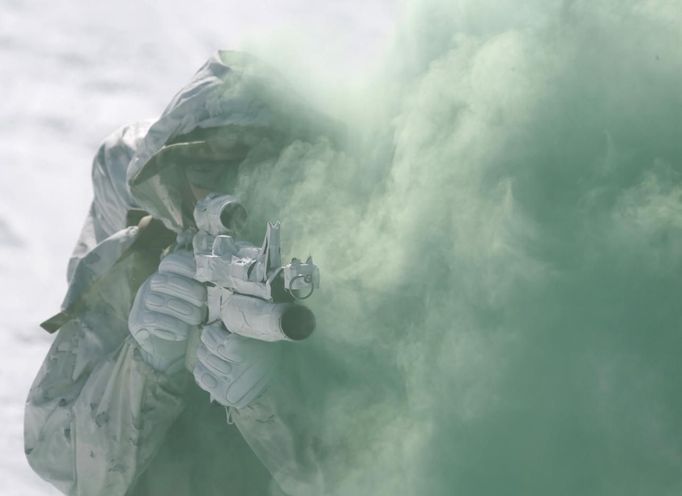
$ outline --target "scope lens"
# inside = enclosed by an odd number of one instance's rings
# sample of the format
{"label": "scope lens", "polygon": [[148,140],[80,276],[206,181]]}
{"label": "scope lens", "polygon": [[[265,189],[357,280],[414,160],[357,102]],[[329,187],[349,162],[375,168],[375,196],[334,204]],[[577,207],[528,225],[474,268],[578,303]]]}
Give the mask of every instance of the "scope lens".
{"label": "scope lens", "polygon": [[223,226],[227,229],[234,232],[239,231],[244,225],[246,221],[247,215],[246,209],[241,204],[234,202],[230,202],[223,207],[220,214],[220,220]]}

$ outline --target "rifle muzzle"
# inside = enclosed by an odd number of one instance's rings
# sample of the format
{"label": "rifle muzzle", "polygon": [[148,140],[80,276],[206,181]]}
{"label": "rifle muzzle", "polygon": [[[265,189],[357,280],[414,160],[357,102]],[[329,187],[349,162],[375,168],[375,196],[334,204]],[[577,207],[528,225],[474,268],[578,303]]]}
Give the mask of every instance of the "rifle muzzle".
{"label": "rifle muzzle", "polygon": [[314,330],[316,324],[314,314],[306,307],[293,303],[272,303],[253,297],[235,294],[223,298],[220,312],[221,318],[227,329],[231,332],[264,341],[297,341],[307,338]]}

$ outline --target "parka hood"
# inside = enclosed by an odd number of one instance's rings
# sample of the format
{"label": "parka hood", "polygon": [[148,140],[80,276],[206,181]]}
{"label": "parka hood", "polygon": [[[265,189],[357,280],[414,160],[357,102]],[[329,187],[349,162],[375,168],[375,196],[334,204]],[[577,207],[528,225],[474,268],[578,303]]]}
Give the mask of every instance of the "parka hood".
{"label": "parka hood", "polygon": [[242,136],[260,134],[277,137],[279,143],[284,145],[298,139],[312,141],[321,136],[329,136],[335,133],[331,120],[310,109],[277,72],[251,55],[230,51],[218,51],[198,71],[190,82],[175,96],[157,121],[151,126],[134,154],[127,171],[127,179],[129,190],[139,206],[163,222],[170,229],[180,231],[192,225],[191,215],[182,199],[188,194],[184,171],[167,158],[185,155],[185,160],[195,154],[216,154],[237,162],[240,157],[237,147],[245,148]]}

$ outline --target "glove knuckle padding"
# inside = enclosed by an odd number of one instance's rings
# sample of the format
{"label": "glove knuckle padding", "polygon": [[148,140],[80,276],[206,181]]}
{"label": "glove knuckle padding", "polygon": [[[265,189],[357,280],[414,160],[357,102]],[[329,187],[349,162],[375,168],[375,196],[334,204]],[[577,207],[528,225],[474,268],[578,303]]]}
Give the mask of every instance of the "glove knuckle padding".
{"label": "glove knuckle padding", "polygon": [[150,315],[165,315],[176,319],[184,323],[192,326],[200,324],[205,314],[205,300],[206,296],[205,289],[200,283],[188,279],[181,276],[157,273],[151,276],[140,289],[136,298],[136,304],[140,300]]}
{"label": "glove knuckle padding", "polygon": [[199,361],[194,368],[193,373],[195,380],[200,387],[209,393],[213,394],[218,386],[218,381],[216,377],[209,371],[210,370]]}
{"label": "glove knuckle padding", "polygon": [[186,342],[190,329],[189,325],[177,318],[157,310],[167,308],[167,296],[152,292],[151,285],[155,276],[151,276],[141,285],[136,295],[129,315],[128,322],[129,331],[141,350],[144,360],[155,369],[170,373],[174,373],[181,369],[184,362],[183,358],[186,350]]}
{"label": "glove knuckle padding", "polygon": [[201,333],[201,341],[211,353],[217,353],[218,348],[223,345],[225,338],[230,335],[224,330],[220,324],[212,324],[204,327]]}
{"label": "glove knuckle padding", "polygon": [[152,276],[144,282],[137,293],[128,319],[129,329],[134,338],[141,345],[147,340],[150,335],[173,341],[177,341],[186,339],[192,325],[198,325],[203,315],[203,309],[195,307],[179,300],[169,302],[170,297],[152,291],[151,286],[155,276]]}
{"label": "glove knuckle padding", "polygon": [[212,397],[225,406],[241,408],[247,405],[263,392],[270,380],[277,360],[277,345],[273,343],[266,343],[227,332],[220,324],[205,326],[201,334],[202,343],[197,350],[197,363],[193,372],[198,385],[210,393]]}
{"label": "glove knuckle padding", "polygon": [[226,359],[233,362],[238,363],[252,362],[268,348],[263,348],[271,343],[266,343],[260,342],[254,339],[248,338],[235,334],[229,334],[222,346],[219,347],[218,351],[221,356]]}
{"label": "glove knuckle padding", "polygon": [[203,364],[212,371],[218,374],[225,376],[229,375],[233,369],[233,365],[227,361],[212,353],[207,349],[205,345],[201,344],[197,350],[197,357],[201,362]]}
{"label": "glove knuckle padding", "polygon": [[[234,388],[235,382],[215,374],[207,366],[200,362],[198,362],[194,369],[193,374],[198,385],[210,394],[211,398],[217,401],[224,406],[239,408],[246,406],[248,402],[243,400],[249,400],[252,398],[244,394],[249,392],[250,388],[238,385]],[[254,391],[253,397],[255,397],[261,391]]]}
{"label": "glove knuckle padding", "polygon": [[201,340],[210,352],[221,357],[230,362],[239,363],[245,360],[244,356],[252,346],[251,345],[255,340],[251,339],[232,333],[227,332],[221,325],[211,325],[204,328],[201,335]]}
{"label": "glove knuckle padding", "polygon": [[182,299],[196,306],[200,306],[205,305],[206,299],[206,289],[202,284],[195,280],[176,274],[167,274],[159,273],[151,282],[151,287],[153,291]]}
{"label": "glove knuckle padding", "polygon": [[145,315],[144,323],[152,335],[174,340],[185,339],[190,331],[190,325],[183,321],[172,316],[157,312],[147,312]]}
{"label": "glove knuckle padding", "polygon": [[183,300],[165,295],[154,294],[150,296],[146,303],[147,309],[155,313],[172,317],[181,321],[189,325],[197,325],[201,322],[203,315],[202,309]]}

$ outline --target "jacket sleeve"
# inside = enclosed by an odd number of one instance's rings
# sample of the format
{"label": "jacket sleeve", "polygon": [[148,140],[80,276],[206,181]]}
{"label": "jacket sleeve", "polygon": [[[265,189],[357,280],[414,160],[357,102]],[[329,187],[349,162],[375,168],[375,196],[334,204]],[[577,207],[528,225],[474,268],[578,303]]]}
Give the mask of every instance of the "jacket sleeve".
{"label": "jacket sleeve", "polygon": [[72,320],[60,330],[30,391],[25,413],[25,445],[28,461],[36,472],[63,492],[72,495],[124,495],[137,477],[143,472],[163,440],[166,431],[183,409],[182,394],[187,376],[184,372],[172,377],[154,371],[142,360],[137,347],[129,337],[124,338],[117,348],[107,354],[106,343],[82,320]]}
{"label": "jacket sleeve", "polygon": [[229,415],[252,450],[269,471],[282,494],[289,496],[311,496],[327,494],[322,468],[318,465],[321,459],[317,453],[313,426],[305,421],[310,417],[290,404],[296,400],[290,396],[285,399],[278,393],[268,391],[252,404],[241,410],[231,408]]}
{"label": "jacket sleeve", "polygon": [[69,266],[70,293],[81,293],[104,273],[108,278],[81,307],[76,316],[61,327],[29,392],[25,410],[25,449],[29,463],[38,474],[65,493],[75,495],[123,495],[144,470],[163,440],[165,432],[183,409],[183,393],[189,375],[184,372],[171,376],[156,372],[141,359],[140,352],[128,332],[127,319],[134,292],[130,282],[136,275],[135,257],[127,257],[125,263],[112,268],[116,260],[137,236],[137,227],[124,229],[126,210],[132,205],[125,193],[125,169],[134,149],[135,141],[143,128],[131,126],[117,131],[103,143],[93,163],[94,200]]}
{"label": "jacket sleeve", "polygon": [[331,403],[330,398],[342,389],[339,379],[344,373],[343,366],[323,351],[307,343],[288,344],[284,352],[282,364],[277,377],[263,394],[247,407],[240,410],[230,408],[230,416],[253,451],[270,472],[283,494],[301,496],[316,496],[332,493],[335,485],[332,473],[325,465],[332,452],[340,453],[344,448],[338,439],[331,438],[328,433],[333,430],[323,424],[331,415],[324,409]]}
{"label": "jacket sleeve", "polygon": [[276,378],[266,391],[250,405],[241,410],[231,409],[231,417],[249,445],[274,478],[283,494],[291,496],[312,496],[353,493],[367,486],[355,478],[366,472],[368,459],[358,453],[369,453],[368,447],[383,440],[374,437],[374,433],[380,433],[391,419],[386,417],[386,405],[404,405],[403,388],[399,374],[390,372],[377,373],[373,353],[359,345],[335,342],[333,351],[325,341],[314,336],[305,342],[287,343],[281,368]]}
{"label": "jacket sleeve", "polygon": [[93,160],[92,167],[92,181],[94,196],[80,234],[69,261],[67,269],[67,280],[71,281],[76,265],[80,259],[102,241],[126,226],[126,218],[128,210],[137,206],[126,185],[126,170],[139,142],[146,133],[151,123],[146,120],[119,128],[102,142]]}

